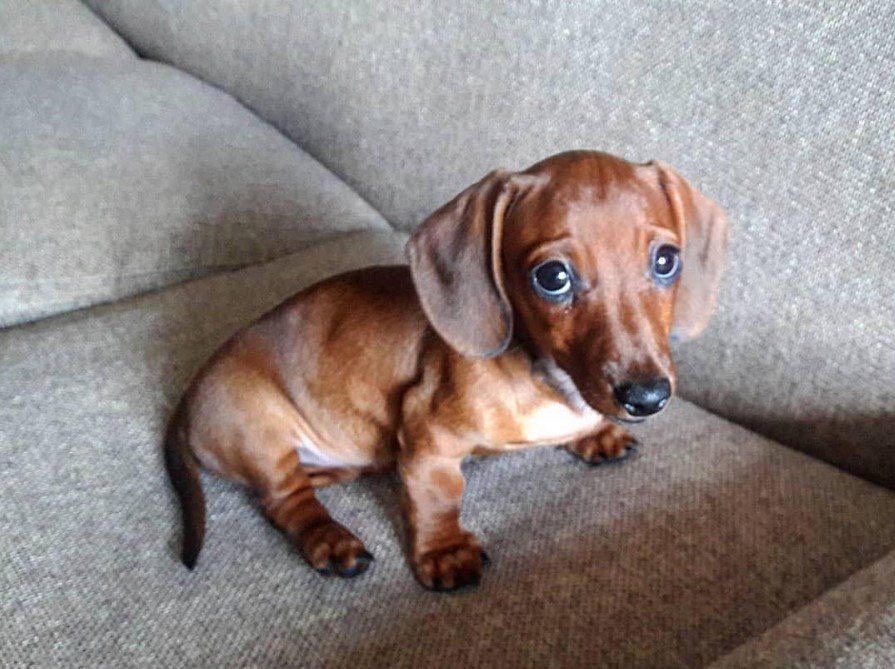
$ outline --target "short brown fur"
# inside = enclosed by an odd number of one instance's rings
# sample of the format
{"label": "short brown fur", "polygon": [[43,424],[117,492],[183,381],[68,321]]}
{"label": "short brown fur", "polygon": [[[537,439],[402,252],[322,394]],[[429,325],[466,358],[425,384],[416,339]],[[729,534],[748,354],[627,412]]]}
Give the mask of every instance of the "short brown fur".
{"label": "short brown fur", "polygon": [[[364,572],[372,558],[359,539],[332,518],[316,498],[314,488],[397,466],[404,482],[412,568],[424,587],[448,590],[478,581],[484,557],[477,539],[460,525],[460,504],[465,483],[459,465],[469,454],[502,452],[557,443],[592,464],[623,457],[634,439],[608,418],[630,418],[612,394],[615,384],[662,375],[675,385],[675,372],[667,341],[672,334],[693,338],[704,328],[714,306],[728,230],[721,210],[663,163],[636,165],[602,153],[580,151],[556,155],[520,173],[494,172],[427,218],[408,243],[409,267],[375,267],[331,278],[302,291],[233,337],[198,373],[174,417],[166,441],[166,462],[185,514],[184,563],[194,566],[204,535],[204,505],[195,462],[254,489],[271,521],[291,538],[307,561],[320,572],[351,576]],[[570,261],[581,281],[574,301],[562,305],[542,299],[532,290],[531,270],[538,262],[557,257]],[[661,241],[680,246],[684,270],[674,286],[655,286],[647,270],[651,248]]]}

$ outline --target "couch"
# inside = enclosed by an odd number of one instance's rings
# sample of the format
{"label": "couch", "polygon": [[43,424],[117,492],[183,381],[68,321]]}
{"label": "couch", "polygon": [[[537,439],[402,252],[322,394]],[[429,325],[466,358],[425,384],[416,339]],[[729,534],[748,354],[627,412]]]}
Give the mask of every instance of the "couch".
{"label": "couch", "polygon": [[[895,15],[887,2],[552,2],[299,2],[295,0],[0,0],[0,630],[0,664],[11,667],[821,667],[895,667],[895,151]],[[592,469],[551,448],[469,463],[465,518],[493,558],[478,588],[447,596],[421,590],[410,574],[402,550],[398,480],[389,474],[322,491],[323,502],[378,558],[370,572],[355,580],[326,579],[308,569],[240,487],[205,476],[210,526],[201,564],[191,573],[178,562],[179,515],[163,472],[159,441],[171,409],[198,365],[236,330],[300,287],[352,267],[401,262],[407,233],[429,212],[494,167],[521,168],[558,150],[600,148],[636,160],[665,159],[726,208],[733,228],[728,268],[716,318],[702,339],[679,346],[680,398],[635,433],[643,445],[636,460]]]}

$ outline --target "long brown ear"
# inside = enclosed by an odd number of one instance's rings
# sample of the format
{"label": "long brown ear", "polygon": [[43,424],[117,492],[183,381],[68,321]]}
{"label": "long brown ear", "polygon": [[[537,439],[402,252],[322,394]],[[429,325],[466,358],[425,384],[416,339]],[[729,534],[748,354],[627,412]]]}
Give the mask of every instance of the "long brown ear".
{"label": "long brown ear", "polygon": [[661,161],[652,161],[659,173],[659,179],[669,201],[682,243],[682,273],[678,290],[671,336],[676,339],[689,339],[699,336],[707,326],[714,309],[725,262],[728,242],[728,226],[724,212],[717,204],[703,195],[673,169]]}
{"label": "long brown ear", "polygon": [[501,241],[504,215],[515,191],[510,185],[512,174],[502,171],[495,171],[461,193],[426,219],[413,234],[406,246],[413,280],[425,313],[437,333],[453,348],[466,356],[491,357],[504,353],[511,339],[513,328],[512,310],[504,290],[500,265]]}

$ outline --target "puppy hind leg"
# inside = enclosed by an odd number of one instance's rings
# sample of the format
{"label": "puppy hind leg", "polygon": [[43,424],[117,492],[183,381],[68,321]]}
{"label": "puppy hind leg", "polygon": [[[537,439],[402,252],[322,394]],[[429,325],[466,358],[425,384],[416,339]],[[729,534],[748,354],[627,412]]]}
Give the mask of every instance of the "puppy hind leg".
{"label": "puppy hind leg", "polygon": [[293,448],[281,455],[275,467],[271,468],[261,479],[259,487],[264,512],[271,522],[291,538],[306,561],[321,574],[351,577],[365,573],[373,559],[359,538],[333,519],[316,497],[312,480],[301,466],[297,454]]}
{"label": "puppy hind leg", "polygon": [[300,435],[300,417],[291,400],[269,379],[239,365],[223,371],[202,399],[208,417],[199,423],[201,429],[195,441],[204,446],[196,451],[207,466],[248,486],[260,497],[262,508],[269,520],[292,540],[304,558],[320,573],[354,577],[366,571],[372,559],[360,540],[333,519],[314,494],[312,477],[302,465],[296,445]]}

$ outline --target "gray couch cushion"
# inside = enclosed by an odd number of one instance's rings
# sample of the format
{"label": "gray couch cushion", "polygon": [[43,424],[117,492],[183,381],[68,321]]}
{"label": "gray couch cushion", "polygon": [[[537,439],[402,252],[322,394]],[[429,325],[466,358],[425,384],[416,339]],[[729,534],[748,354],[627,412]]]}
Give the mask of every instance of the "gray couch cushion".
{"label": "gray couch cushion", "polygon": [[895,664],[895,553],[890,553],[884,558],[845,581],[765,633],[753,639],[712,665],[710,669],[891,669]]}
{"label": "gray couch cushion", "polygon": [[236,328],[309,281],[362,264],[400,261],[404,239],[391,233],[365,233],[341,238],[262,266],[182,284],[164,291],[0,332],[0,480],[0,527],[4,548],[0,564],[0,656],[13,666],[186,666],[419,667],[423,666],[698,667],[735,647],[895,547],[895,494],[764,439],[681,401],[637,433],[644,443],[640,457],[617,467],[589,468],[554,448],[471,462],[465,520],[480,534],[494,559],[479,589],[454,597],[426,593],[414,582],[400,550],[399,487],[386,475],[320,493],[336,517],[358,532],[378,558],[370,574],[351,582],[324,579],[308,568],[235,486],[205,476],[209,507],[209,538],[198,570],[189,574],[176,559],[179,520],[161,466],[159,443],[165,419],[188,378],[207,355]]}
{"label": "gray couch cushion", "polygon": [[408,229],[436,206],[495,166],[520,167],[557,150],[576,147],[604,148],[637,159],[662,158],[677,166],[729,209],[733,227],[730,267],[719,317],[703,342],[683,350],[684,392],[698,403],[873,479],[895,484],[895,328],[895,273],[892,268],[895,155],[890,149],[895,97],[895,16],[889,0],[841,3],[720,2],[691,4],[634,2],[478,3],[279,2],[221,3],[204,0],[191,3],[91,0],[92,4],[144,53],[176,64],[226,88],[341,175],[392,221]]}
{"label": "gray couch cushion", "polygon": [[380,216],[347,186],[274,129],[251,114],[229,96],[170,67],[134,59],[110,61],[70,55],[54,54],[0,62],[0,303],[1,326],[166,285],[186,278],[282,256],[315,239],[350,230],[389,227]]}
{"label": "gray couch cushion", "polygon": [[78,0],[0,0],[0,59],[15,57],[37,52],[58,51],[75,52],[91,56],[123,58],[133,57],[133,53],[128,45],[87,7]]}

